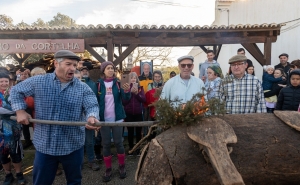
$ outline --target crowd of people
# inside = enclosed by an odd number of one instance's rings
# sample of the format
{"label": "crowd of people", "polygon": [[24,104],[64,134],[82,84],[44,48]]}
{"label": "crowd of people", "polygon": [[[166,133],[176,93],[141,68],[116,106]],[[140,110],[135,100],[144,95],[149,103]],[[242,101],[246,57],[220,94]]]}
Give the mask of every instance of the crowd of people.
{"label": "crowd of people", "polygon": [[[11,162],[15,169],[17,179],[19,184],[26,184],[21,168],[23,156],[23,148],[27,148],[33,144],[36,149],[33,172],[33,184],[52,184],[56,175],[61,173],[58,164],[62,165],[66,178],[67,184],[81,184],[81,172],[85,151],[89,166],[93,171],[101,170],[97,160],[103,160],[105,169],[102,178],[103,182],[109,182],[112,177],[112,162],[111,141],[115,145],[117,154],[119,178],[126,178],[125,155],[139,155],[140,151],[136,150],[133,154],[125,152],[132,150],[135,144],[139,142],[147,129],[142,127],[127,127],[129,148],[125,149],[123,142],[124,127],[118,126],[108,126],[98,127],[93,124],[97,122],[129,122],[154,121],[156,112],[154,104],[159,98],[171,101],[178,100],[175,106],[186,103],[198,92],[205,94],[206,100],[216,98],[224,102],[227,114],[263,113],[267,112],[271,113],[275,110],[287,110],[298,111],[300,99],[300,60],[288,61],[288,55],[284,53],[279,56],[280,64],[264,66],[264,71],[261,82],[255,75],[253,63],[245,55],[245,50],[241,47],[234,56],[227,61],[230,66],[228,73],[225,78],[212,50],[207,51],[207,60],[201,65],[199,77],[195,77],[192,72],[194,68],[194,56],[183,56],[178,59],[179,75],[172,71],[169,80],[165,82],[161,71],[157,70],[152,71],[150,65],[146,63],[142,67],[143,71],[140,76],[135,72],[131,72],[127,83],[121,84],[116,74],[116,67],[112,62],[106,61],[101,64],[100,77],[97,83],[90,79],[90,68],[82,63],[80,58],[72,52],[67,50],[61,50],[55,53],[54,58],[55,72],[46,74],[45,70],[37,67],[31,71],[22,68],[16,72],[16,79],[12,76],[6,68],[0,68],[0,105],[8,112],[0,112],[1,120],[1,127],[0,134],[1,138],[0,149],[1,162],[6,175],[4,184],[9,185],[15,178],[11,171]],[[86,127],[33,123],[28,122],[30,118],[52,121],[87,121]],[[33,141],[32,143],[29,128],[30,124],[34,127]],[[17,121],[10,120],[9,116],[16,114]],[[160,97],[153,96],[158,90],[162,91]],[[23,131],[25,141],[23,145],[20,139]]]}

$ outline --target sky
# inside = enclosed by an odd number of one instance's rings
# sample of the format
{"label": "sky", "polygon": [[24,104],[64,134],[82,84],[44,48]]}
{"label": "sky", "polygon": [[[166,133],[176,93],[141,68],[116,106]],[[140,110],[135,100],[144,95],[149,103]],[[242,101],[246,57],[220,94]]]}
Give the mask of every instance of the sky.
{"label": "sky", "polygon": [[[123,25],[128,24],[132,25],[136,24],[159,25],[174,25],[176,26],[180,24],[184,26],[189,25],[193,26],[198,25],[202,26],[209,25],[214,21],[215,11],[215,0],[131,0],[49,0],[0,0],[0,14],[4,14],[11,17],[14,25],[22,21],[29,24],[33,23],[39,18],[45,21],[50,21],[58,12],[67,15],[75,20],[77,24],[89,25],[90,24],[96,25],[100,24],[105,25],[110,24],[114,25],[119,24]],[[189,53],[192,47],[188,47],[184,48],[174,48],[171,55],[174,59]]]}

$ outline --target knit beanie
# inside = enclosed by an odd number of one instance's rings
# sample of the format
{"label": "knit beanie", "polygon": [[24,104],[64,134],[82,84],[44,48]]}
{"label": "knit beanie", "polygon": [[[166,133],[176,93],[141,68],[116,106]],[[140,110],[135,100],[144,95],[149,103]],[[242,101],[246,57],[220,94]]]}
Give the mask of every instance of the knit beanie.
{"label": "knit beanie", "polygon": [[223,75],[222,71],[220,67],[216,65],[212,65],[214,66],[209,66],[208,68],[212,69],[218,77],[222,78],[223,80]]}
{"label": "knit beanie", "polygon": [[103,73],[104,73],[105,68],[109,65],[112,65],[115,70],[115,67],[113,63],[109,61],[107,61],[102,63],[101,62],[101,67],[100,72]]}

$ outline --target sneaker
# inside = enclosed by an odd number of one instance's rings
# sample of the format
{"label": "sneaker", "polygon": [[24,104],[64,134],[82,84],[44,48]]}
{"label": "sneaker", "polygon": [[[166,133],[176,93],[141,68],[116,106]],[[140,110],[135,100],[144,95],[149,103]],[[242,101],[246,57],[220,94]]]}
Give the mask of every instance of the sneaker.
{"label": "sneaker", "polygon": [[16,175],[18,181],[18,185],[23,185],[27,182],[26,181],[24,177],[22,172],[18,173]]}
{"label": "sneaker", "polygon": [[112,174],[112,168],[107,168],[104,175],[102,177],[103,182],[109,182],[111,180]]}
{"label": "sneaker", "polygon": [[127,174],[126,176],[125,164],[123,165],[119,165],[119,171],[120,179],[122,179],[126,178]]}
{"label": "sneaker", "polygon": [[91,168],[92,168],[93,171],[97,171],[100,170],[100,166],[95,162],[88,162],[88,166]]}
{"label": "sneaker", "polygon": [[5,179],[3,183],[3,185],[9,185],[14,181],[14,177],[13,177],[12,173],[8,173],[10,174],[6,174]]}

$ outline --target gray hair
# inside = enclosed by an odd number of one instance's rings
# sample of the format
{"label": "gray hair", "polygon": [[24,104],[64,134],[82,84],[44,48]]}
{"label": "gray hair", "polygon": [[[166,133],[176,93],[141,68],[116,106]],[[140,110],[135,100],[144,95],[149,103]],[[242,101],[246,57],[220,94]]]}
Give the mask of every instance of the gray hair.
{"label": "gray hair", "polygon": [[42,68],[38,67],[34,67],[36,68],[32,69],[31,74],[31,76],[34,76],[40,74],[46,74],[46,71]]}
{"label": "gray hair", "polygon": [[63,58],[55,58],[55,60],[59,63],[63,61],[65,59]]}

